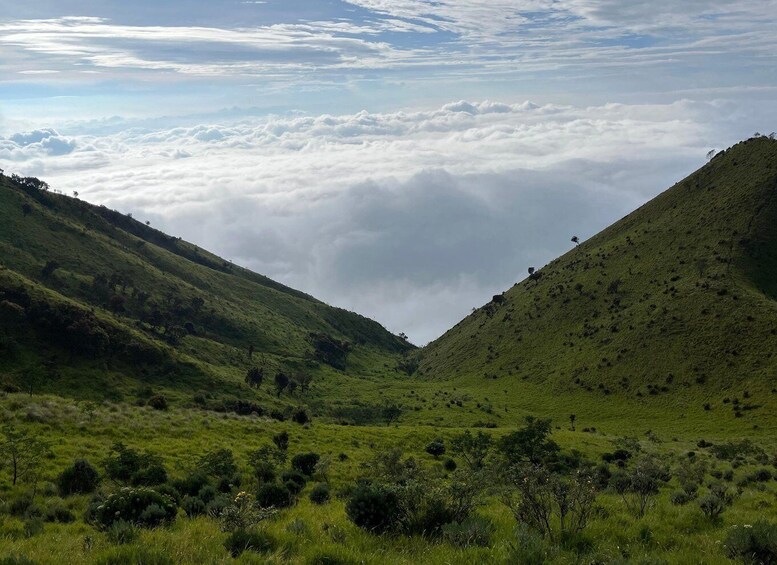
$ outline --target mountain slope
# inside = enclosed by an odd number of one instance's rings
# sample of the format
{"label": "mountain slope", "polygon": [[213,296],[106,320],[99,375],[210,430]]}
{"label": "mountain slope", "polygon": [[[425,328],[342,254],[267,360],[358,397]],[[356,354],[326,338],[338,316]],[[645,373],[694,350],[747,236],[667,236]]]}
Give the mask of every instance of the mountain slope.
{"label": "mountain slope", "polygon": [[4,335],[0,347],[0,379],[24,389],[32,387],[68,395],[101,397],[122,394],[148,384],[170,391],[208,390],[250,397],[242,381],[247,368],[255,364],[267,369],[266,380],[271,382],[275,372],[308,371],[318,375],[335,372],[376,374],[396,365],[395,359],[412,346],[365,317],[329,306],[309,296],[227,262],[180,239],[172,237],[117,212],[54,193],[36,179],[0,176],[0,326]]}
{"label": "mountain slope", "polygon": [[619,222],[554,261],[467,317],[424,350],[418,374],[431,379],[458,379],[471,383],[499,380],[492,386],[518,396],[525,387],[543,391],[548,399],[577,395],[580,403],[597,396],[616,397],[643,403],[657,397],[729,403],[734,413],[743,416],[762,405],[777,383],[777,141],[755,137],[716,156],[710,163]]}

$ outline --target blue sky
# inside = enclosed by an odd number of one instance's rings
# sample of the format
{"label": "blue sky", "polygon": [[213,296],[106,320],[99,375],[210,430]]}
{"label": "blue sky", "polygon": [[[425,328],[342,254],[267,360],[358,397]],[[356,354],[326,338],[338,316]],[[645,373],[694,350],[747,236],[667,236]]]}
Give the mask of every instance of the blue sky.
{"label": "blue sky", "polygon": [[437,336],[469,310],[522,277],[528,264],[540,264],[566,249],[571,233],[588,236],[702,164],[705,153],[760,131],[777,130],[777,0],[657,0],[646,4],[622,0],[415,0],[118,1],[40,0],[24,4],[0,0],[0,168],[43,177],[58,189],[154,220],[156,225],[338,305],[363,312],[422,343]]}

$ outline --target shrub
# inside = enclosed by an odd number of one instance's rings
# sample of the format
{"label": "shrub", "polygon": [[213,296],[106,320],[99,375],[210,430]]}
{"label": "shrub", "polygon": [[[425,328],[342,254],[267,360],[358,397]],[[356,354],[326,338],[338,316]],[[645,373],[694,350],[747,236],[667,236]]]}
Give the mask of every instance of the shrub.
{"label": "shrub", "polygon": [[182,479],[174,481],[173,486],[181,495],[198,496],[202,488],[209,484],[209,479],[203,472],[195,472]]}
{"label": "shrub", "polygon": [[703,514],[708,518],[712,520],[717,519],[724,510],[733,503],[733,497],[726,489],[724,485],[715,484],[710,487],[710,492],[699,500],[699,506]]}
{"label": "shrub", "polygon": [[30,538],[34,537],[43,533],[45,528],[43,519],[38,517],[26,520],[24,524],[24,533],[25,537]]}
{"label": "shrub", "polygon": [[287,451],[289,444],[289,435],[287,431],[283,431],[274,435],[272,439],[273,442],[278,449],[282,451]]}
{"label": "shrub", "polygon": [[193,518],[204,514],[206,510],[206,503],[202,499],[198,497],[186,496],[181,503],[181,507],[189,518]]}
{"label": "shrub", "polygon": [[356,487],[346,505],[346,512],[349,519],[357,526],[376,533],[383,533],[394,527],[399,518],[399,501],[395,492],[385,486],[362,483]]}
{"label": "shrub", "polygon": [[294,470],[286,470],[281,475],[281,481],[285,484],[291,482],[296,484],[298,488],[298,492],[304,488],[307,483],[307,479],[305,475],[298,471]]}
{"label": "shrub", "polygon": [[446,471],[451,472],[455,471],[457,467],[457,464],[455,460],[451,458],[449,458],[444,462],[443,466]]}
{"label": "shrub", "polygon": [[732,559],[739,559],[749,565],[772,565],[777,563],[777,525],[760,520],[751,525],[734,526],[729,532],[724,542],[724,546],[728,555]]}
{"label": "shrub", "polygon": [[112,543],[119,545],[123,545],[131,543],[138,537],[138,529],[132,524],[121,519],[120,521],[115,522],[108,528],[107,533],[108,540]]}
{"label": "shrub", "polygon": [[150,397],[147,402],[148,406],[149,406],[155,410],[166,411],[168,408],[168,402],[165,396],[157,394]]}
{"label": "shrub", "polygon": [[495,529],[493,523],[488,519],[478,516],[471,516],[460,523],[454,522],[443,526],[442,529],[443,538],[449,543],[458,547],[465,548],[474,546],[483,547],[487,547],[491,545],[491,539]]}
{"label": "shrub", "polygon": [[12,555],[0,559],[0,565],[35,565],[37,563],[23,556],[18,556]]}
{"label": "shrub", "polygon": [[46,522],[71,523],[75,521],[76,518],[72,511],[63,505],[61,501],[54,501],[48,505],[44,512],[43,517]]}
{"label": "shrub", "polygon": [[142,546],[122,546],[110,550],[102,554],[96,561],[96,565],[126,565],[130,564],[143,565],[173,565],[173,560],[159,550],[150,547]]}
{"label": "shrub", "polygon": [[258,505],[263,508],[283,508],[291,506],[292,502],[292,498],[291,494],[286,488],[275,483],[266,483],[259,487],[256,498]]}
{"label": "shrub", "polygon": [[305,488],[302,486],[298,483],[291,480],[289,480],[283,483],[284,488],[292,495],[297,495]]}
{"label": "shrub", "polygon": [[310,500],[315,504],[321,505],[327,503],[330,499],[330,491],[329,486],[325,483],[319,483],[313,487],[309,495]]}
{"label": "shrub", "polygon": [[200,471],[207,476],[219,478],[224,477],[232,477],[236,475],[238,470],[233,454],[229,449],[221,449],[215,451],[209,452],[200,459],[197,466]]}
{"label": "shrub", "polygon": [[684,505],[691,501],[694,497],[683,490],[679,490],[674,492],[670,496],[670,500],[672,504],[677,505]]}
{"label": "shrub", "polygon": [[146,466],[140,469],[131,477],[130,482],[133,486],[156,486],[167,482],[168,478],[166,470],[160,461],[152,461]]}
{"label": "shrub", "polygon": [[298,424],[303,425],[309,423],[311,419],[306,410],[302,407],[298,407],[293,410],[291,417],[292,421]]}
{"label": "shrub", "polygon": [[446,453],[446,449],[443,440],[438,438],[434,440],[427,445],[425,449],[426,452],[436,458],[438,458]]}
{"label": "shrub", "polygon": [[291,461],[291,465],[293,469],[307,476],[312,476],[315,472],[316,465],[320,458],[318,454],[311,452],[308,453],[300,454],[294,456]]}
{"label": "shrub", "polygon": [[175,518],[177,508],[172,499],[153,490],[145,488],[124,488],[111,495],[101,504],[95,510],[93,518],[95,525],[102,529],[107,529],[114,523],[120,521],[126,521],[141,527],[156,527],[166,523],[172,522]]}
{"label": "shrub", "polygon": [[243,553],[249,551],[260,553],[265,553],[271,551],[275,545],[273,540],[265,532],[255,531],[238,530],[231,533],[224,542],[224,546],[235,559]]}

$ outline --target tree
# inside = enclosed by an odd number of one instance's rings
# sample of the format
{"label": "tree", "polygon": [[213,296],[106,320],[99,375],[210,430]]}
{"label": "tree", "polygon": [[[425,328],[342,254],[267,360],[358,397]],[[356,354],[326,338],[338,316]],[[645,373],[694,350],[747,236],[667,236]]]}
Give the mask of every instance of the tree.
{"label": "tree", "polygon": [[571,241],[577,245],[579,245],[580,241],[578,236],[573,236],[571,239]]}
{"label": "tree", "polygon": [[492,443],[492,439],[489,435],[479,431],[475,436],[468,430],[462,434],[454,438],[451,442],[451,447],[452,451],[460,456],[467,464],[471,470],[476,471],[482,469]]}
{"label": "tree", "polygon": [[386,421],[388,427],[401,416],[402,412],[402,408],[397,403],[393,402],[386,402],[383,407],[381,411],[383,417]]}
{"label": "tree", "polygon": [[77,191],[73,191],[73,195],[76,200],[79,196],[79,192]]}
{"label": "tree", "polygon": [[250,387],[259,389],[263,381],[264,376],[264,372],[262,368],[252,367],[246,372],[245,381]]}
{"label": "tree", "polygon": [[32,213],[33,212],[33,208],[32,207],[29,203],[25,202],[22,206],[22,211],[24,216],[26,216]]}
{"label": "tree", "polygon": [[301,394],[303,394],[308,390],[313,379],[313,377],[309,372],[301,371],[296,374],[294,381],[295,380],[299,386]]}
{"label": "tree", "polygon": [[707,160],[711,160],[715,155],[716,154],[716,150],[715,149],[711,149],[706,155]]}
{"label": "tree", "polygon": [[[553,473],[541,465],[519,464],[510,468],[507,474],[507,489],[502,492],[502,501],[511,511],[517,522],[527,525],[552,541],[560,539],[569,534],[578,533],[584,529],[594,511],[594,503],[597,495],[592,478],[586,473],[579,471],[568,477]],[[558,534],[554,529],[558,523]]]}
{"label": "tree", "polygon": [[614,475],[612,481],[615,491],[620,494],[626,506],[640,517],[643,517],[653,497],[659,493],[661,483],[668,481],[671,477],[666,467],[659,462],[657,458],[645,455],[638,459],[630,471]]}
{"label": "tree", "polygon": [[575,427],[576,415],[574,414],[570,414],[569,418],[571,427],[571,431],[575,431]]}
{"label": "tree", "polygon": [[14,486],[21,480],[36,484],[40,470],[42,460],[50,455],[51,451],[48,443],[37,438],[25,430],[18,430],[11,424],[5,424],[2,429],[4,440],[0,447],[0,452],[3,456],[0,461],[4,460],[10,468],[12,482]]}
{"label": "tree", "polygon": [[525,420],[525,426],[519,430],[505,436],[498,442],[498,449],[505,457],[509,465],[521,462],[527,462],[535,465],[547,462],[558,454],[560,450],[558,444],[548,438],[551,432],[551,419],[538,419],[532,416],[527,416]]}
{"label": "tree", "polygon": [[248,356],[249,360],[252,359],[253,355],[255,349],[253,344],[250,344],[248,347]]}
{"label": "tree", "polygon": [[274,379],[277,395],[279,398],[283,391],[287,388],[289,384],[289,380],[288,376],[281,372],[280,372],[275,375],[275,379]]}
{"label": "tree", "polygon": [[293,396],[295,392],[299,385],[298,385],[297,381],[292,379],[288,383],[287,390],[288,388],[289,394]]}

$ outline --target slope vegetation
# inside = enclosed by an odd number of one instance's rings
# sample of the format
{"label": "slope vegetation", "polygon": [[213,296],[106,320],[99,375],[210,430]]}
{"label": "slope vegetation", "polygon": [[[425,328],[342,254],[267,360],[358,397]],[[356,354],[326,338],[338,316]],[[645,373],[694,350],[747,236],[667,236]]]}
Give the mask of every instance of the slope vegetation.
{"label": "slope vegetation", "polygon": [[0,378],[7,387],[54,392],[65,395],[107,398],[157,386],[171,393],[196,391],[252,397],[242,378],[251,366],[261,366],[270,385],[276,372],[323,374],[371,374],[394,371],[395,358],[412,347],[370,319],[325,304],[309,296],[230,263],[178,238],[168,236],[123,214],[52,192],[38,179],[0,176],[0,350]]}
{"label": "slope vegetation", "polygon": [[700,411],[704,402],[724,407],[736,418],[746,417],[773,400],[777,379],[777,141],[756,137],[715,156],[710,163],[625,218],[560,257],[477,310],[424,350],[418,373],[424,378],[442,380],[459,379],[471,385],[501,390],[513,399],[531,391],[542,391],[535,399],[540,403],[570,396],[579,405],[605,398],[611,405],[617,398],[634,402],[620,405],[623,411],[649,402],[687,406],[691,400]]}

